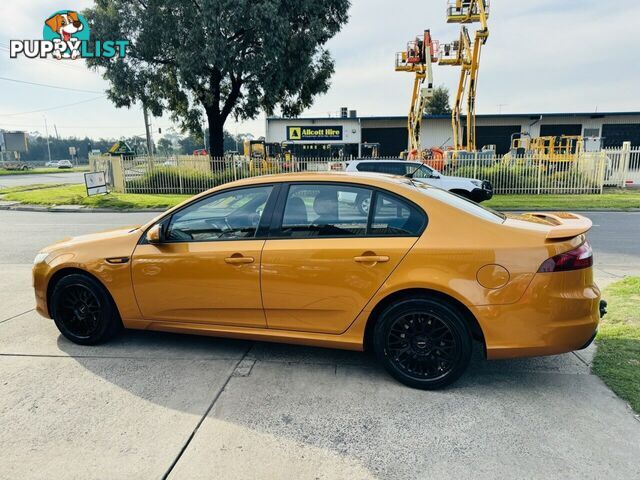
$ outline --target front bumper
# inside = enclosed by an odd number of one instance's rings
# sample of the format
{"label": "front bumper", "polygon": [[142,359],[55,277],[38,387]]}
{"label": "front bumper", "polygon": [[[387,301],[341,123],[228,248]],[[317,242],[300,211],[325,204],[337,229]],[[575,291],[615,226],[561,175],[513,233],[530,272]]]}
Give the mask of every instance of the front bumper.
{"label": "front bumper", "polygon": [[482,187],[473,189],[470,193],[472,200],[478,203],[491,199],[493,196],[493,188],[491,184],[487,181],[483,181]]}
{"label": "front bumper", "polygon": [[42,316],[46,318],[50,318],[47,302],[47,285],[49,269],[47,264],[43,262],[34,265],[32,269],[32,284],[34,288],[36,307],[36,311]]}

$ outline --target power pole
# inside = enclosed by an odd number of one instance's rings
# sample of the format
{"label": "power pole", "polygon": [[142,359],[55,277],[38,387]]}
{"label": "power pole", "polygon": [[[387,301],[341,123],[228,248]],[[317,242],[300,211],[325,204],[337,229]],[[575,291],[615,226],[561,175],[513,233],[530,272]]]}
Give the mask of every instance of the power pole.
{"label": "power pole", "polygon": [[50,144],[49,140],[48,127],[47,123],[46,116],[43,116],[45,124],[45,129],[47,140],[48,158],[50,163],[52,161],[51,157]]}
{"label": "power pole", "polygon": [[147,147],[149,155],[153,155],[153,143],[151,135],[150,124],[148,118],[148,114],[146,106],[143,101],[143,113],[145,126],[146,138]]}

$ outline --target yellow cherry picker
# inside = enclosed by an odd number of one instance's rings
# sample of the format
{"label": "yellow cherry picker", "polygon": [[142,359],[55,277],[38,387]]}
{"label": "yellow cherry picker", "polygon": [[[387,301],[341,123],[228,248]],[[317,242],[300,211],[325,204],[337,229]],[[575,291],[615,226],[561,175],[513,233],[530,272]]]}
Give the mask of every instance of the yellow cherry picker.
{"label": "yellow cherry picker", "polygon": [[397,54],[395,70],[398,71],[414,73],[414,81],[408,119],[408,151],[401,153],[402,157],[413,160],[431,160],[443,153],[437,149],[430,149],[423,151],[421,147],[420,134],[422,122],[426,107],[434,92],[432,64],[438,62],[438,44],[431,37],[430,30],[425,30],[422,36],[418,36],[415,40],[408,42],[406,50]]}
{"label": "yellow cherry picker", "polygon": [[[449,44],[444,44],[441,49],[438,62],[439,65],[461,66],[461,70],[456,95],[452,112],[452,122],[454,157],[461,151],[476,151],[476,129],[475,106],[478,74],[479,70],[481,49],[488,39],[489,31],[487,22],[489,14],[489,0],[453,0],[448,3],[447,10],[447,23],[462,23],[459,39]],[[463,143],[462,125],[460,120],[465,94],[467,100],[466,123],[466,142]],[[474,32],[472,41],[466,24],[475,23],[480,22],[480,29]]]}

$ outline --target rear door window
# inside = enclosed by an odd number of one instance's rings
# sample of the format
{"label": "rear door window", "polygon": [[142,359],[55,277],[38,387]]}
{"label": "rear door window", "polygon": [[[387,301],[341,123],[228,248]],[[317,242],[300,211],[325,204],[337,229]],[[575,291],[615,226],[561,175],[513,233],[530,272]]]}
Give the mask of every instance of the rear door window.
{"label": "rear door window", "polygon": [[278,236],[299,238],[310,237],[365,236],[367,231],[368,215],[369,207],[373,193],[371,189],[348,185],[316,184],[290,185],[285,205],[281,228]]}
{"label": "rear door window", "polygon": [[326,184],[294,184],[289,187],[283,211],[281,225],[276,231],[275,236],[282,238],[341,237],[386,236],[419,236],[427,225],[427,218],[424,212],[407,200],[399,196],[379,190],[367,188],[363,186]]}

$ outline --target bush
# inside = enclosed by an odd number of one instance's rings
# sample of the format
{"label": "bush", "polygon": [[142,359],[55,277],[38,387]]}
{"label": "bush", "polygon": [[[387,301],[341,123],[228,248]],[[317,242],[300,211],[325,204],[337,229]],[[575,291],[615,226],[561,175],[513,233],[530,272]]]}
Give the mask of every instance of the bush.
{"label": "bush", "polygon": [[[497,193],[537,193],[539,186],[541,193],[564,191],[570,193],[578,191],[583,192],[599,192],[599,183],[574,165],[562,164],[543,164],[541,168],[536,164],[517,164],[495,163],[491,165],[482,164],[479,160],[477,168],[467,163],[461,166],[450,165],[445,171],[447,175],[474,178],[490,181]],[[543,169],[539,173],[539,168]]]}
{"label": "bush", "polygon": [[[214,172],[206,172],[193,169],[189,169],[172,167],[157,167],[137,177],[126,180],[126,192],[139,193],[195,194],[224,183],[234,180],[234,174],[233,169],[226,169]],[[239,168],[236,172],[236,178],[242,178],[243,171]]]}

